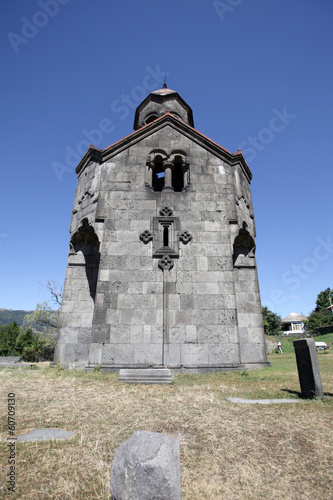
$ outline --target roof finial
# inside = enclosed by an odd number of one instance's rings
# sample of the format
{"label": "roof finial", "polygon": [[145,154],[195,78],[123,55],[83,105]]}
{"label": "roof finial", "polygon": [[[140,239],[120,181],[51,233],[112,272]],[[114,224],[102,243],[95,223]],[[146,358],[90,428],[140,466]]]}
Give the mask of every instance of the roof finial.
{"label": "roof finial", "polygon": [[167,88],[166,78],[166,74],[165,72],[165,77],[164,81],[163,88]]}

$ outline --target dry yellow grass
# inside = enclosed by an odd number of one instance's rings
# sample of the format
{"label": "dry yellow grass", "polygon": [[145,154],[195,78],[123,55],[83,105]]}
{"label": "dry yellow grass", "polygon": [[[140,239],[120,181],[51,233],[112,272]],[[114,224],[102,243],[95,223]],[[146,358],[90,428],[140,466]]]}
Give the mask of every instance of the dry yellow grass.
{"label": "dry yellow grass", "polygon": [[[293,354],[269,356],[273,367],[255,372],[221,373],[212,375],[175,377],[172,386],[146,386],[119,384],[115,374],[70,372],[51,369],[40,371],[0,370],[1,394],[1,483],[3,497],[22,498],[27,500],[52,499],[63,500],[82,499],[111,499],[109,482],[111,465],[116,448],[136,430],[147,430],[179,436],[181,449],[182,500],[211,499],[332,499],[332,463],[333,353],[319,354],[325,396],[323,400],[303,401],[297,404],[281,405],[245,405],[229,403],[226,396],[280,398],[298,398],[299,384]],[[7,491],[6,480],[8,465],[6,399],[9,392],[16,393],[17,434],[39,427],[54,427],[77,432],[72,439],[61,441],[17,442],[17,485],[15,494]]]}

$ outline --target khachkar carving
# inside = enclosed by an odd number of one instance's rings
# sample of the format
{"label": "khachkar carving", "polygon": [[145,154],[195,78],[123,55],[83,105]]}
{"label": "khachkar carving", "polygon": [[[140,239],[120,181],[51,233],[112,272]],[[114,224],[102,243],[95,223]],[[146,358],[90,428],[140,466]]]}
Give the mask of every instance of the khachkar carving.
{"label": "khachkar carving", "polygon": [[180,232],[180,222],[178,217],[174,217],[172,209],[166,206],[160,210],[160,217],[153,217],[152,224],[152,231],[148,230],[143,231],[140,235],[140,239],[144,244],[148,244],[151,240],[153,243],[153,258],[159,258],[158,266],[163,272],[171,270],[174,265],[173,259],[179,258],[179,241],[186,245],[191,241],[192,235],[187,231]]}

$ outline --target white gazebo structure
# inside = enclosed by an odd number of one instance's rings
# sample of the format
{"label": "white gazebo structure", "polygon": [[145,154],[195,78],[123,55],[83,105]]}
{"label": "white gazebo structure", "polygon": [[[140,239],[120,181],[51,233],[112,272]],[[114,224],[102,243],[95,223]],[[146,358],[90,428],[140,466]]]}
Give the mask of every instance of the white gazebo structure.
{"label": "white gazebo structure", "polygon": [[305,331],[305,327],[304,323],[308,318],[302,315],[293,312],[291,313],[281,320],[282,325],[286,327],[286,333],[297,332],[297,333],[301,333]]}

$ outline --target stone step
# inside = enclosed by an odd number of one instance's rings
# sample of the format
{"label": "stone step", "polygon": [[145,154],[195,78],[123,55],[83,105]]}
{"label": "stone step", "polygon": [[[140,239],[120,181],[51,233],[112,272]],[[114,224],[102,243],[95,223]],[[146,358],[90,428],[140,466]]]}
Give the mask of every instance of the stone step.
{"label": "stone step", "polygon": [[121,369],[119,372],[119,376],[118,380],[121,382],[143,384],[172,384],[172,377],[171,370],[166,368],[148,368],[146,369]]}

